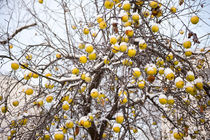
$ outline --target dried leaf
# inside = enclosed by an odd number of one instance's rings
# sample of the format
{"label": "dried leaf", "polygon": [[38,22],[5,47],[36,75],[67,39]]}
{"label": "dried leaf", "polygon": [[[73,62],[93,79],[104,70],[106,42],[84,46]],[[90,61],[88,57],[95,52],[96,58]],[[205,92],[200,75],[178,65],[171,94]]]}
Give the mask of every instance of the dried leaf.
{"label": "dried leaf", "polygon": [[181,6],[184,2],[184,0],[179,0],[179,5]]}
{"label": "dried leaf", "polygon": [[76,126],[74,134],[76,137],[79,133],[79,128],[80,127]]}

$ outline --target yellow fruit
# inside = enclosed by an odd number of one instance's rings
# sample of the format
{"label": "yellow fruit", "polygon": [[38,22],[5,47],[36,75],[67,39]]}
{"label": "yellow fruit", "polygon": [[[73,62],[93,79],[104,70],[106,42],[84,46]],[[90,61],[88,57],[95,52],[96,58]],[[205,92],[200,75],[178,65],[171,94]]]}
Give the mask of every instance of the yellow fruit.
{"label": "yellow fruit", "polygon": [[191,17],[191,23],[193,24],[197,24],[199,21],[199,17],[198,16],[195,16]]}
{"label": "yellow fruit", "polygon": [[118,45],[113,45],[112,48],[112,52],[115,53],[119,52],[120,49]]}
{"label": "yellow fruit", "polygon": [[173,54],[171,53],[169,53],[166,58],[167,61],[171,61],[173,58]]}
{"label": "yellow fruit", "polygon": [[133,29],[129,26],[127,27],[126,28],[125,34],[129,37],[132,37],[134,33]]}
{"label": "yellow fruit", "polygon": [[57,133],[54,135],[54,139],[57,140],[64,140],[64,135],[61,133]]}
{"label": "yellow fruit", "polygon": [[30,95],[34,94],[33,93],[33,89],[29,88],[25,91],[25,94]]}
{"label": "yellow fruit", "polygon": [[198,89],[202,90],[203,88],[203,83],[202,82],[198,82],[195,84]]}
{"label": "yellow fruit", "polygon": [[173,80],[174,78],[174,74],[172,73],[170,73],[166,75],[166,78],[169,80]]}
{"label": "yellow fruit", "polygon": [[184,31],[182,30],[178,33],[183,34],[184,34]]}
{"label": "yellow fruit", "polygon": [[109,58],[104,58],[104,64],[109,64],[111,62],[107,59]]}
{"label": "yellow fruit", "polygon": [[68,121],[65,125],[66,127],[71,129],[72,128],[74,127],[74,123],[72,121]]}
{"label": "yellow fruit", "polygon": [[179,81],[177,82],[176,83],[176,87],[179,88],[183,88],[184,86],[184,81]]}
{"label": "yellow fruit", "polygon": [[152,68],[147,69],[146,73],[149,75],[155,75],[157,73],[157,69],[154,67]]}
{"label": "yellow fruit", "polygon": [[13,47],[12,43],[11,45],[10,43],[9,48],[12,49]]}
{"label": "yellow fruit", "polygon": [[62,105],[62,109],[65,111],[69,110],[69,105],[66,103]]}
{"label": "yellow fruit", "polygon": [[74,25],[71,26],[74,31],[77,27]]}
{"label": "yellow fruit", "polygon": [[85,78],[85,82],[89,83],[91,81],[91,77],[87,76]]}
{"label": "yellow fruit", "polygon": [[158,3],[154,1],[151,1],[149,4],[150,7],[155,9],[156,8],[158,7]]}
{"label": "yellow fruit", "polygon": [[179,140],[183,138],[184,134],[183,136],[183,133],[179,132],[175,132],[174,134],[174,138]]}
{"label": "yellow fruit", "polygon": [[7,111],[7,107],[6,106],[2,106],[1,109],[2,113],[6,113]]}
{"label": "yellow fruit", "polygon": [[105,133],[103,133],[102,138],[106,138],[107,136],[107,134]]}
{"label": "yellow fruit", "polygon": [[72,70],[72,74],[78,75],[79,73],[79,69],[77,68],[73,68]]}
{"label": "yellow fruit", "polygon": [[145,18],[146,16],[146,18],[150,15],[149,11],[144,11],[143,14]]}
{"label": "yellow fruit", "polygon": [[98,91],[95,89],[94,88],[91,92],[91,97],[93,98],[97,98],[99,95]]}
{"label": "yellow fruit", "polygon": [[134,13],[133,15],[132,13],[132,18],[134,21],[138,21],[140,17],[138,13]]}
{"label": "yellow fruit", "polygon": [[17,101],[13,101],[12,103],[14,107],[15,105],[15,107],[19,105],[19,101],[15,100]]}
{"label": "yellow fruit", "polygon": [[133,68],[133,76],[136,78],[140,77],[141,73],[139,68]]}
{"label": "yellow fruit", "polygon": [[96,37],[97,34],[95,32],[91,34],[93,35],[91,36]]}
{"label": "yellow fruit", "polygon": [[89,34],[89,29],[88,28],[84,28],[83,31],[83,32],[85,35]]}
{"label": "yellow fruit", "polygon": [[130,21],[126,21],[128,22],[125,22],[124,26],[127,27],[132,25],[132,22]]}
{"label": "yellow fruit", "polygon": [[70,136],[68,140],[74,140],[73,136]]}
{"label": "yellow fruit", "polygon": [[43,100],[39,100],[37,104],[39,107],[43,106]]}
{"label": "yellow fruit", "polygon": [[34,78],[38,78],[39,75],[35,73],[33,73],[32,76]]}
{"label": "yellow fruit", "polygon": [[167,102],[167,97],[164,95],[160,95],[159,98],[159,102],[162,104],[166,104]]}
{"label": "yellow fruit", "polygon": [[144,40],[141,40],[139,43],[139,47],[142,51],[143,50],[147,48],[147,45]]}
{"label": "yellow fruit", "polygon": [[57,59],[61,58],[61,54],[59,53],[57,53],[56,56],[56,58],[59,58]]}
{"label": "yellow fruit", "polygon": [[113,130],[115,133],[119,133],[120,131],[120,126],[115,126],[114,125]]}
{"label": "yellow fruit", "polygon": [[152,125],[157,125],[157,122],[153,122]]}
{"label": "yellow fruit", "polygon": [[187,40],[189,41],[185,41],[183,44],[183,47],[187,49],[191,48],[191,41]]}
{"label": "yellow fruit", "polygon": [[138,87],[141,89],[143,89],[145,87],[145,83],[146,82],[142,81],[138,83]]}
{"label": "yellow fruit", "polygon": [[175,7],[171,7],[170,11],[173,13],[176,13],[176,8]]}
{"label": "yellow fruit", "polygon": [[82,73],[81,75],[81,79],[84,80],[85,80],[85,76],[86,78],[85,73]]}
{"label": "yellow fruit", "polygon": [[106,0],[104,4],[105,8],[109,9],[113,9],[111,8],[115,5],[114,4],[112,1],[108,0]]}
{"label": "yellow fruit", "polygon": [[195,95],[197,94],[196,88],[194,87],[195,86],[190,83],[187,83],[185,88],[185,92],[186,92],[194,96]]}
{"label": "yellow fruit", "polygon": [[160,68],[158,73],[161,75],[164,74],[164,68]]}
{"label": "yellow fruit", "polygon": [[88,53],[92,53],[94,49],[92,45],[88,44],[89,45],[86,45],[85,51]]}
{"label": "yellow fruit", "polygon": [[111,36],[110,39],[110,43],[112,44],[116,44],[117,42],[117,38],[115,36]]}
{"label": "yellow fruit", "polygon": [[89,60],[95,60],[96,58],[97,57],[95,52],[90,54],[89,54],[88,58],[89,56]]}
{"label": "yellow fruit", "polygon": [[46,102],[50,103],[51,101],[52,103],[53,97],[54,96],[47,96],[46,98]]}
{"label": "yellow fruit", "polygon": [[116,118],[116,122],[120,124],[122,124],[124,120],[124,117],[122,116],[117,116]]}
{"label": "yellow fruit", "polygon": [[42,4],[43,2],[43,0],[39,0],[39,3]]}
{"label": "yellow fruit", "polygon": [[51,77],[53,75],[50,73],[45,74],[46,77]]}
{"label": "yellow fruit", "polygon": [[15,62],[13,62],[12,64],[11,62],[11,67],[13,70],[17,70],[19,68],[19,64]]}
{"label": "yellow fruit", "polygon": [[126,0],[123,4],[122,8],[124,8],[122,9],[126,11],[130,10],[131,6],[131,4],[127,1]]}
{"label": "yellow fruit", "polygon": [[175,101],[174,101],[173,97],[169,96],[168,100],[167,101],[168,104],[173,105]]}
{"label": "yellow fruit", "polygon": [[103,21],[99,23],[99,28],[101,29],[105,29],[107,26],[106,22],[104,21]]}
{"label": "yellow fruit", "polygon": [[27,54],[29,55],[26,55],[26,59],[30,61],[32,59],[32,55],[31,54]]}
{"label": "yellow fruit", "polygon": [[134,57],[136,54],[136,50],[134,48],[130,48],[132,49],[129,49],[127,55],[130,57]]}
{"label": "yellow fruit", "polygon": [[79,49],[84,49],[85,48],[85,44],[81,43],[78,45]]}
{"label": "yellow fruit", "polygon": [[167,103],[167,99],[162,99],[164,98],[160,99],[159,98],[159,102],[162,104],[166,104]]}
{"label": "yellow fruit", "polygon": [[119,48],[121,52],[126,52],[127,50],[127,44],[125,43],[121,43]]}
{"label": "yellow fruit", "polygon": [[152,32],[158,32],[159,31],[159,27],[157,25],[153,25],[151,29],[152,29]]}
{"label": "yellow fruit", "polygon": [[192,51],[185,51],[185,56],[191,56],[192,55]]}
{"label": "yellow fruit", "polygon": [[87,62],[87,57],[85,56],[81,56],[79,59],[80,63],[84,63],[83,64]]}
{"label": "yellow fruit", "polygon": [[121,103],[124,104],[128,102],[128,100],[125,96],[125,99],[124,97]]}
{"label": "yellow fruit", "polygon": [[83,126],[86,128],[90,128],[91,126],[91,122],[87,120],[85,122],[84,120]]}
{"label": "yellow fruit", "polygon": [[195,78],[194,75],[187,75],[186,79],[189,81],[194,81]]}
{"label": "yellow fruit", "polygon": [[121,19],[123,22],[127,22],[129,18],[127,14],[124,14],[121,18]]}
{"label": "yellow fruit", "polygon": [[12,137],[16,132],[16,129],[15,131],[14,129],[10,131]]}
{"label": "yellow fruit", "polygon": [[105,20],[101,17],[97,17],[97,22],[100,23],[101,22]]}
{"label": "yellow fruit", "polygon": [[122,37],[121,42],[125,42],[128,43],[129,39],[127,36],[123,36],[125,37]]}

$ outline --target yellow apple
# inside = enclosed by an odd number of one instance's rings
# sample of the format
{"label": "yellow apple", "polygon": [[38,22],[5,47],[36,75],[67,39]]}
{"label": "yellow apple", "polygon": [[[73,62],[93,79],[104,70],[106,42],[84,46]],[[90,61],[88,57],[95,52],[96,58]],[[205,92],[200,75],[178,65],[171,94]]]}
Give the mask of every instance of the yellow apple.
{"label": "yellow apple", "polygon": [[187,49],[191,48],[191,41],[187,40],[183,42],[183,47]]}
{"label": "yellow apple", "polygon": [[91,97],[93,98],[97,98],[99,95],[98,91],[96,90],[98,89],[92,89],[91,92]]}
{"label": "yellow apple", "polygon": [[74,125],[73,121],[67,121],[65,125],[66,127],[71,129],[72,127],[73,129]]}
{"label": "yellow apple", "polygon": [[83,32],[85,35],[89,34],[89,29],[88,28],[84,28],[83,31]]}
{"label": "yellow apple", "polygon": [[113,129],[113,130],[115,133],[119,133],[120,131],[120,125],[118,124],[114,124]]}
{"label": "yellow apple", "polygon": [[116,122],[120,124],[122,124],[124,120],[123,114],[119,114],[121,115],[117,115],[116,118]]}
{"label": "yellow apple", "polygon": [[80,56],[79,60],[81,64],[82,62],[83,64],[87,62],[87,57],[85,56]]}
{"label": "yellow apple", "polygon": [[19,64],[17,62],[13,62],[11,63],[11,67],[13,70],[17,70],[19,68]]}
{"label": "yellow apple", "polygon": [[121,43],[119,48],[121,52],[126,52],[127,50],[127,43],[123,42]]}
{"label": "yellow apple", "polygon": [[108,0],[106,0],[104,4],[105,8],[109,9],[113,9],[111,8],[115,5],[114,4],[112,1]]}
{"label": "yellow apple", "polygon": [[60,133],[55,133],[54,138],[56,140],[64,140],[65,136],[64,138],[64,134]]}
{"label": "yellow apple", "polygon": [[94,49],[92,45],[91,44],[87,44],[85,48],[85,51],[88,53],[92,53]]}
{"label": "yellow apple", "polygon": [[176,8],[175,7],[171,7],[170,11],[173,13],[176,13]]}
{"label": "yellow apple", "polygon": [[157,25],[153,25],[151,29],[153,33],[154,32],[158,32],[159,31],[159,27]]}
{"label": "yellow apple", "polygon": [[198,16],[195,16],[191,17],[191,23],[193,24],[197,24],[199,21],[199,17]]}
{"label": "yellow apple", "polygon": [[154,1],[151,1],[149,4],[150,7],[154,9],[158,7],[158,3]]}
{"label": "yellow apple", "polygon": [[124,1],[123,4],[122,8],[124,8],[122,9],[126,11],[130,10],[131,6],[132,5],[128,2],[130,1]]}
{"label": "yellow apple", "polygon": [[91,53],[88,55],[89,60],[94,60],[98,57],[97,56],[95,52]]}
{"label": "yellow apple", "polygon": [[33,93],[33,89],[29,88],[27,88],[25,92],[25,94],[30,95],[34,94]]}
{"label": "yellow apple", "polygon": [[143,50],[147,48],[147,44],[144,40],[140,40],[139,43],[139,47],[142,51]]}
{"label": "yellow apple", "polygon": [[107,26],[106,22],[104,21],[103,21],[99,23],[99,28],[101,29],[105,29]]}
{"label": "yellow apple", "polygon": [[19,101],[16,100],[12,102],[13,106],[17,107],[19,105]]}
{"label": "yellow apple", "polygon": [[116,36],[112,35],[111,37],[110,35],[110,43],[112,44],[116,44],[117,43],[117,39]]}
{"label": "yellow apple", "polygon": [[136,49],[134,47],[130,47],[128,50],[127,56],[128,55],[130,57],[134,57],[136,54]]}

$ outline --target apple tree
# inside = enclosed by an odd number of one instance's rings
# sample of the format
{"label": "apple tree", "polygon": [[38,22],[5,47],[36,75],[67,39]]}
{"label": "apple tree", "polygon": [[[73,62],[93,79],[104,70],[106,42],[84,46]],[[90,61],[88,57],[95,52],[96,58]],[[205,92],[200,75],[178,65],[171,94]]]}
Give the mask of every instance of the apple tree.
{"label": "apple tree", "polygon": [[79,0],[56,0],[52,1],[46,0],[9,0],[1,2],[1,10],[4,14],[1,23],[0,55],[1,85],[0,102],[1,106],[0,121],[1,128],[0,135],[5,139],[35,139],[44,140],[53,139],[57,140],[90,139],[94,140],[109,139],[166,139],[170,138],[177,139],[203,139],[209,137],[210,119],[209,107],[210,103],[210,82],[209,62],[210,57],[209,36],[209,20],[206,16],[210,3],[204,0]]}

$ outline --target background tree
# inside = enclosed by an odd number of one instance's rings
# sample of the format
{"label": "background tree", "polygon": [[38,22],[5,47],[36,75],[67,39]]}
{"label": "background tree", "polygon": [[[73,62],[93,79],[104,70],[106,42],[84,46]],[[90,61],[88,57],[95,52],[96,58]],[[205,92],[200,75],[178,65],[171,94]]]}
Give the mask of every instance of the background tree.
{"label": "background tree", "polygon": [[9,1],[1,1],[1,10],[3,14],[1,21],[1,70],[2,74],[1,83],[1,131],[2,137],[6,136],[10,139],[54,139],[58,140],[69,139],[91,139],[95,140],[104,139],[166,139],[170,137],[177,139],[200,139],[208,137],[209,123],[210,88],[209,83],[209,20],[206,14],[209,3],[204,0],[178,0],[174,1],[168,0],[132,0],[128,1],[120,0],[82,0],[76,1],[72,0],[38,1],[27,0]]}

